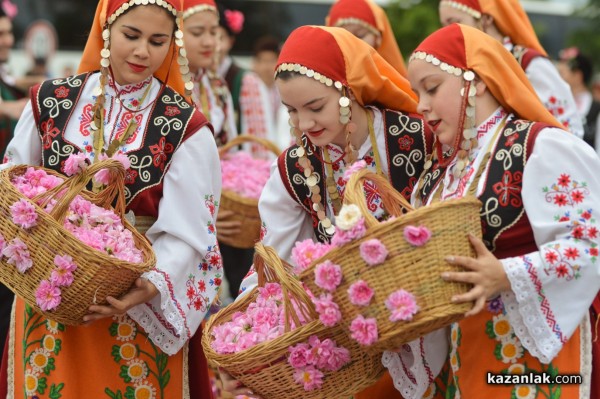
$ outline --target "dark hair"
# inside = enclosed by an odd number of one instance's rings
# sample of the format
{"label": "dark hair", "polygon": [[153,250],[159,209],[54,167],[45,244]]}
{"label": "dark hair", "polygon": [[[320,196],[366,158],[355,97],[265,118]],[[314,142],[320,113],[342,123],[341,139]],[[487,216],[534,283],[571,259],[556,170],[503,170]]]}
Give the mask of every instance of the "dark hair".
{"label": "dark hair", "polygon": [[573,71],[581,71],[583,78],[584,83],[587,85],[590,83],[593,73],[593,66],[591,60],[586,56],[580,53],[576,56],[572,58],[568,61],[569,68]]}
{"label": "dark hair", "polygon": [[235,34],[230,26],[228,25],[227,20],[225,17],[225,13],[226,7],[220,2],[218,2],[217,5],[219,17],[219,26],[223,27],[227,33],[229,37],[235,36]]}
{"label": "dark hair", "polygon": [[0,18],[8,17],[8,16],[5,12],[3,7],[0,3]]}
{"label": "dark hair", "polygon": [[298,72],[292,71],[282,71],[278,73],[277,74],[275,78],[277,79],[281,79],[283,81],[288,81],[295,77],[302,76],[304,76]]}
{"label": "dark hair", "polygon": [[258,55],[258,53],[266,51],[274,53],[278,55],[280,52],[280,41],[276,37],[272,36],[263,36],[258,38],[254,45],[253,52],[254,56]]}

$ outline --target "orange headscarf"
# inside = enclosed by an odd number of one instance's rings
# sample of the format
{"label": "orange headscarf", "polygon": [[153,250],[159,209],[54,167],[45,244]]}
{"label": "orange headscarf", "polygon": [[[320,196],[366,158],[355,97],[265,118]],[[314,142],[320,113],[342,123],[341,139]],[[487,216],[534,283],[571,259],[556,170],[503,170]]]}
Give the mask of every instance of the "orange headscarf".
{"label": "orange headscarf", "polygon": [[276,69],[276,74],[285,71],[295,71],[309,77],[314,78],[329,86],[333,85],[339,89],[343,86],[350,88],[360,105],[373,105],[378,104],[389,109],[410,112],[416,112],[416,96],[410,87],[410,83],[373,48],[344,29],[333,27],[311,26],[303,26],[293,31],[288,37],[281,50]]}
{"label": "orange headscarf", "polygon": [[377,33],[382,40],[376,50],[381,54],[384,59],[400,72],[403,76],[407,76],[405,63],[391,27],[385,11],[371,0],[339,0],[331,6],[329,14],[326,18],[326,25],[334,27],[342,27],[347,24],[354,23],[360,24]]}
{"label": "orange headscarf", "polygon": [[[92,27],[78,68],[78,73],[96,71],[100,69],[101,51],[104,45],[104,41],[102,35],[104,28],[112,23],[124,9],[126,3],[128,8],[142,6],[135,4],[135,0],[100,0],[98,4]],[[182,95],[185,95],[185,91],[183,79],[179,69],[177,47],[173,41],[170,46],[169,52],[162,64],[154,74],[156,78],[164,82]],[[166,9],[171,8],[174,17],[181,8],[181,0],[148,0],[148,5],[157,6],[157,2]]]}
{"label": "orange headscarf", "polygon": [[519,45],[536,50],[545,56],[548,55],[540,43],[529,19],[525,11],[518,0],[440,0],[440,6],[446,6],[455,8],[473,15],[473,13],[487,14],[493,17],[494,22],[503,35],[508,36],[515,45]]}
{"label": "orange headscarf", "polygon": [[452,24],[433,33],[428,37],[416,48],[411,60],[416,57],[423,59],[423,54],[430,55],[442,62],[465,71],[472,71],[481,78],[497,101],[506,109],[524,119],[532,121],[544,122],[559,128],[564,129],[563,125],[555,119],[540,101],[523,70],[513,56],[495,39],[473,27],[457,24]]}

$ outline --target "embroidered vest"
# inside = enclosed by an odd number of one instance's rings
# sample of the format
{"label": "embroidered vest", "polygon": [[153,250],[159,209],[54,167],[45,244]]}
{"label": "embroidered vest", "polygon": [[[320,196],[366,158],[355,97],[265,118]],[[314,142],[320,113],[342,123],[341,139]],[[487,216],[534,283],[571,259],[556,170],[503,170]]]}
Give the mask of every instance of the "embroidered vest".
{"label": "embroidered vest", "polygon": [[[169,87],[163,86],[152,106],[148,122],[143,128],[143,145],[138,149],[127,152],[131,165],[126,175],[125,188],[125,199],[127,206],[145,191],[162,185],[162,181],[176,150],[189,136],[208,123],[204,116],[198,112],[180,95]],[[82,90],[92,73],[87,73],[62,79],[48,80],[32,89],[32,104],[36,123],[43,147],[42,162],[44,166],[62,172],[64,163],[70,154],[84,151],[65,138],[65,131],[69,121],[74,116],[73,111],[80,98]]]}
{"label": "embroidered vest", "polygon": [[[433,139],[432,135],[419,115],[389,110],[383,110],[384,127],[386,142],[385,154],[387,158],[389,167],[387,175],[395,189],[409,199],[417,180],[423,169],[425,156],[430,153]],[[298,163],[297,144],[286,149],[278,158],[278,168],[286,189],[292,198],[301,205],[306,212],[311,216],[317,239],[322,242],[328,242],[331,238],[318,223],[317,213],[313,210],[310,190],[306,184],[303,169]],[[316,148],[303,136],[303,145],[316,174],[321,176],[318,183],[322,193],[326,192],[325,186],[324,165],[321,159],[315,155]],[[326,210],[325,198],[321,202]]]}
{"label": "embroidered vest", "polygon": [[[507,123],[495,146],[492,156],[488,162],[487,175],[482,177],[487,183],[484,190],[478,198],[483,204],[480,212],[483,235],[483,239],[486,245],[497,256],[502,258],[530,252],[536,250],[533,234],[524,210],[521,196],[523,172],[526,161],[531,153],[535,139],[540,130],[549,126],[543,123],[537,123],[521,120],[512,120]],[[423,203],[427,203],[427,198],[434,192],[433,188],[437,187],[444,175],[444,171],[437,164],[421,177],[427,183],[423,185],[420,195],[424,199]]]}

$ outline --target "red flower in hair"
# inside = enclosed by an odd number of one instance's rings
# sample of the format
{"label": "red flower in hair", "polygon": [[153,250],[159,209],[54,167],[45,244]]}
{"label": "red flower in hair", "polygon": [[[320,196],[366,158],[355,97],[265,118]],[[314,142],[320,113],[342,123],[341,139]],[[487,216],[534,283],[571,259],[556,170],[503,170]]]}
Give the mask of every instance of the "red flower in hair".
{"label": "red flower in hair", "polygon": [[243,28],[244,16],[242,12],[235,10],[225,10],[224,15],[227,24],[233,33],[237,34],[241,32]]}

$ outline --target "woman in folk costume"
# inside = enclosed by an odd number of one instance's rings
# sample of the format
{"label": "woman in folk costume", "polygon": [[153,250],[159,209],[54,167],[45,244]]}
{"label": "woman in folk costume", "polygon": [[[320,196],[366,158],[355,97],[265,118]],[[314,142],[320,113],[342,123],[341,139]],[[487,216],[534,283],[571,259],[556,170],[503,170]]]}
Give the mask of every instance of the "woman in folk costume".
{"label": "woman in folk costume", "polygon": [[[345,172],[355,161],[363,161],[366,167],[388,178],[397,190],[408,198],[421,171],[432,144],[432,135],[416,111],[415,96],[406,80],[371,47],[344,29],[332,27],[304,26],[292,32],[281,50],[276,71],[276,83],[289,114],[296,145],[287,149],[277,160],[259,201],[259,209],[264,226],[262,243],[274,247],[281,259],[291,262],[291,251],[296,242],[309,239],[328,243],[334,230],[335,216],[339,212],[346,182]],[[364,186],[368,203],[375,215],[383,216],[381,200],[374,187],[370,183]],[[358,394],[358,398],[387,397],[392,382],[383,380],[377,390]],[[256,274],[249,274],[241,288],[247,290],[256,284]],[[307,179],[305,174],[308,169],[313,171]],[[226,385],[233,389],[235,384]]]}
{"label": "woman in folk costume", "polygon": [[384,10],[372,0],[339,0],[332,5],[326,20],[326,26],[341,27],[349,31],[376,49],[383,58],[406,78],[407,75],[405,63],[391,27],[390,23]]}
{"label": "woman in folk costume", "polygon": [[192,90],[192,98],[195,105],[209,120],[214,128],[217,145],[223,145],[230,139],[237,136],[232,98],[225,81],[218,76],[213,70],[216,57],[217,43],[217,31],[219,24],[219,14],[214,0],[183,0],[184,42],[190,72],[193,77],[194,86]]}
{"label": "woman in folk costume", "polygon": [[583,137],[583,121],[577,110],[575,102],[569,86],[561,77],[539,41],[528,17],[518,0],[441,0],[439,4],[440,21],[443,26],[453,23],[458,23],[474,27],[490,35],[502,43],[506,49],[510,51],[518,61],[543,104],[564,127],[579,137]]}
{"label": "woman in folk costume", "polygon": [[222,277],[221,261],[214,229],[216,203],[220,198],[221,186],[218,155],[211,128],[205,117],[184,99],[182,78],[176,63],[186,64],[181,48],[183,35],[176,17],[181,8],[180,0],[102,0],[99,4],[77,76],[47,81],[34,88],[7,152],[8,163],[40,165],[59,171],[69,154],[81,152],[93,163],[101,155],[126,154],[131,165],[127,172],[125,189],[127,209],[134,213],[137,227],[144,231],[156,254],[157,266],[139,278],[133,288],[119,299],[108,297],[106,306],[92,305],[84,320],[88,326],[64,326],[43,318],[18,299],[14,307],[8,359],[8,397],[62,398],[175,398],[190,397],[190,381],[194,382],[194,389],[204,389],[196,397],[206,398],[211,396],[205,359],[196,359],[194,374],[188,374],[188,341],[198,328],[217,293]]}
{"label": "woman in folk costume", "polygon": [[[590,398],[590,325],[587,310],[600,286],[598,255],[600,235],[596,214],[600,198],[600,160],[592,148],[565,130],[540,102],[519,65],[498,41],[469,26],[453,24],[435,32],[421,43],[410,58],[408,69],[410,82],[419,96],[419,110],[436,135],[435,149],[412,196],[415,206],[473,195],[482,201],[481,218],[484,239],[470,238],[478,256],[470,258],[449,255],[447,261],[465,267],[465,271],[441,275],[445,280],[468,282],[475,286],[467,293],[451,299],[456,303],[474,301],[474,307],[462,321],[413,341],[398,351],[384,353],[383,360],[404,398],[558,398]],[[488,374],[581,374],[584,383],[569,385],[527,383],[499,385],[488,384]]]}

